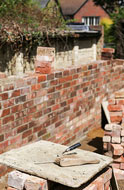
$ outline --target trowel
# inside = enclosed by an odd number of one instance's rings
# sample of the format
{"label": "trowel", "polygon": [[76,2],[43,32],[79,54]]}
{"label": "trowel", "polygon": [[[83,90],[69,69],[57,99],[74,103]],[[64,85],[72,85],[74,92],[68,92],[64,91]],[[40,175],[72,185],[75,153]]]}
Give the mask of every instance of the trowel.
{"label": "trowel", "polygon": [[56,159],[53,161],[54,160],[46,162],[36,163],[34,164],[43,164],[54,163],[62,167],[77,166],[85,164],[98,164],[100,161],[97,159],[85,159],[80,156],[75,152],[69,153],[71,151],[81,146],[81,144],[79,143],[77,143],[69,147],[63,152],[62,153],[61,155],[57,155]]}

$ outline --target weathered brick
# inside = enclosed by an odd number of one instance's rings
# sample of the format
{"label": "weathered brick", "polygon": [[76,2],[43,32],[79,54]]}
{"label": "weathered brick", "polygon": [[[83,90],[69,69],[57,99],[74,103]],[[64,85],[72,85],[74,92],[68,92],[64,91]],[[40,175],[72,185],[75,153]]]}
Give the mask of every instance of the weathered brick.
{"label": "weathered brick", "polygon": [[21,92],[19,88],[18,90],[13,91],[11,95],[11,97],[15,97],[20,96]]}
{"label": "weathered brick", "polygon": [[112,148],[113,155],[122,155],[124,152],[124,151],[123,147],[119,144],[111,144]]}
{"label": "weathered brick", "polygon": [[117,136],[113,136],[112,139],[112,143],[116,143],[120,144],[121,143],[121,139],[120,136],[116,137]]}
{"label": "weathered brick", "polygon": [[38,78],[38,83],[45,81],[46,81],[47,77],[46,75],[39,75]]}
{"label": "weathered brick", "polygon": [[111,142],[111,137],[109,136],[103,136],[103,142]]}
{"label": "weathered brick", "polygon": [[51,63],[46,61],[43,62],[41,61],[36,60],[35,63],[35,72],[37,73],[46,74],[50,74],[52,70],[51,65]]}
{"label": "weathered brick", "polygon": [[28,125],[27,124],[19,127],[18,126],[17,133],[21,133],[27,130],[28,129]]}
{"label": "weathered brick", "polygon": [[119,169],[114,168],[114,173],[117,180],[124,180],[124,171]]}
{"label": "weathered brick", "polygon": [[3,118],[3,124],[6,124],[12,121],[14,121],[14,115],[10,115],[10,116]]}
{"label": "weathered brick", "polygon": [[31,129],[26,131],[22,134],[22,139],[23,139],[31,135],[32,134],[32,130]]}
{"label": "weathered brick", "polygon": [[28,190],[37,190],[41,189],[44,190],[48,190],[48,187],[47,180],[44,180],[44,179],[32,176],[28,177],[28,178],[25,182],[25,189]]}
{"label": "weathered brick", "polygon": [[124,91],[119,91],[115,93],[115,97],[116,99],[119,98],[124,98]]}
{"label": "weathered brick", "polygon": [[121,105],[110,105],[112,104],[108,105],[108,110],[111,112],[121,112],[123,110],[123,106]]}
{"label": "weathered brick", "polygon": [[111,122],[116,123],[120,123],[122,120],[122,112],[110,112],[110,118]]}
{"label": "weathered brick", "polygon": [[1,111],[1,117],[4,117],[10,114],[10,108],[2,110]]}
{"label": "weathered brick", "polygon": [[8,176],[8,186],[15,188],[19,190],[23,190],[24,188],[24,186],[26,179],[30,176],[28,175],[18,171],[13,171],[9,173]]}

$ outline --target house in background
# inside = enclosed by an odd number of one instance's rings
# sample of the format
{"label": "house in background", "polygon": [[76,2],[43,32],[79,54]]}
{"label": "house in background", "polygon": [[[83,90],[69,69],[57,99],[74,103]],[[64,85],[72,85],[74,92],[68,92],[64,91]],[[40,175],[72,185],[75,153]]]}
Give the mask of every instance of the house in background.
{"label": "house in background", "polygon": [[59,0],[63,15],[64,15],[65,19],[73,19],[76,21],[74,22],[82,23],[89,26],[92,25],[99,25],[102,18],[109,18],[109,15],[104,8],[100,6],[96,6],[93,0]]}

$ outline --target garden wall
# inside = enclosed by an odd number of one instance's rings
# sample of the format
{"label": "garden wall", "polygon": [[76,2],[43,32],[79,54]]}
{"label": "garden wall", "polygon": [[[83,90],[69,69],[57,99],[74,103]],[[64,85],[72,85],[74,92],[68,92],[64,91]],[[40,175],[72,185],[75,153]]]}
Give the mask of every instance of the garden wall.
{"label": "garden wall", "polygon": [[[18,147],[31,142],[42,139],[52,141],[57,143],[66,144],[72,143],[74,141],[82,139],[87,132],[93,128],[101,126],[101,102],[114,92],[124,87],[124,68],[123,70],[124,60],[112,60],[110,61],[99,61],[77,67],[75,66],[67,69],[63,69],[58,71],[54,71],[50,74],[42,74],[30,73],[26,74],[21,77],[16,76],[0,79],[0,153],[4,152],[15,147]],[[1,73],[0,77],[5,77]]]}
{"label": "garden wall", "polygon": [[[49,39],[42,39],[43,43],[42,46],[47,47],[54,47],[55,49],[55,57],[54,68],[59,69],[64,67],[65,68],[72,66],[77,65],[81,63],[84,64],[93,60],[101,59],[101,50],[103,46],[103,35],[101,30],[103,29],[99,28],[97,29],[95,28],[92,29],[98,32],[94,33],[91,31],[88,33],[80,33],[68,34],[71,36],[50,37],[47,38]],[[2,72],[6,72],[7,75],[18,75],[18,63],[19,61],[22,66],[21,72],[26,73],[24,72],[34,71],[34,64],[36,56],[37,46],[39,46],[39,44],[24,42],[21,47],[13,47],[12,44],[6,44],[0,48],[0,71]]]}

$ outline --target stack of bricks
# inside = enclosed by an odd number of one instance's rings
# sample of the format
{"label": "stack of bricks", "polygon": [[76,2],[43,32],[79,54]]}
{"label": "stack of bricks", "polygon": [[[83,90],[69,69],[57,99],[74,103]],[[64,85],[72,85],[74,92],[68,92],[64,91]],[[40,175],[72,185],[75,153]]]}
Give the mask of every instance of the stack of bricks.
{"label": "stack of bricks", "polygon": [[111,48],[103,48],[102,51],[101,56],[102,60],[108,60],[113,59],[113,54],[115,53],[115,49]]}
{"label": "stack of bricks", "polygon": [[[124,170],[124,90],[122,90],[115,93],[114,98],[110,99],[109,100],[108,109],[111,123],[105,125],[105,130],[103,140],[103,145],[105,153],[113,158],[113,167],[117,169]],[[124,177],[123,178],[124,180]]]}
{"label": "stack of bricks", "polygon": [[9,173],[8,178],[8,186],[7,190],[48,190],[48,185],[47,180],[37,177],[26,174],[15,170],[16,171],[11,171],[13,172]]}
{"label": "stack of bricks", "polygon": [[[14,172],[9,173],[8,177],[8,181],[7,190],[51,190],[49,189],[56,190],[60,190],[58,189],[65,190],[69,190],[70,188],[71,187],[64,186],[60,184],[57,184],[53,182],[50,182],[44,179],[20,172],[15,170],[16,171],[12,171]],[[75,189],[80,190],[110,190],[111,184],[110,179],[111,181],[112,175],[112,169],[110,168],[106,168],[103,172],[91,181],[85,184],[78,188]]]}

